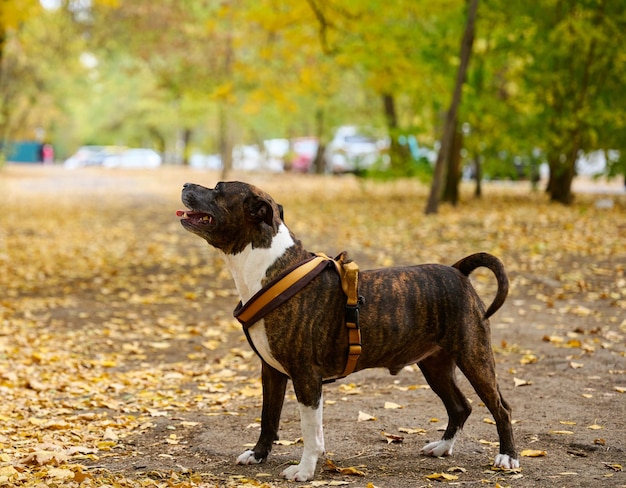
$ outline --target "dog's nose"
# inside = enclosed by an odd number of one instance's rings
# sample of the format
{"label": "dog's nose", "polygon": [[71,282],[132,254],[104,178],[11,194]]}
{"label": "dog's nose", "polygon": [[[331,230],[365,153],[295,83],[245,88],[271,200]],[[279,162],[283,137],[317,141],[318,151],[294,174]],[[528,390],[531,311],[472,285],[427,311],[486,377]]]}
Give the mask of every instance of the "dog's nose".
{"label": "dog's nose", "polygon": [[190,183],[184,183],[183,185],[183,189],[185,189],[192,184]]}

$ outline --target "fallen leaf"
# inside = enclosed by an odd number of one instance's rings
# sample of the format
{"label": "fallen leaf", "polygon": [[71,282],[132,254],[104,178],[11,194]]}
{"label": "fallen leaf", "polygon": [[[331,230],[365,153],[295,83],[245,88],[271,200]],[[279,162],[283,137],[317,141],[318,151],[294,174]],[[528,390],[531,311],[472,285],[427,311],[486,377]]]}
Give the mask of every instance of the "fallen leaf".
{"label": "fallen leaf", "polygon": [[439,473],[434,473],[430,475],[428,475],[424,476],[428,479],[436,480],[440,480],[453,481],[458,479],[459,477],[458,476],[446,473],[441,472]]}
{"label": "fallen leaf", "polygon": [[75,474],[72,470],[65,468],[50,468],[47,472],[47,477],[56,479],[57,480],[66,480],[75,478]]}
{"label": "fallen leaf", "polygon": [[397,429],[399,430],[397,431],[408,434],[418,434],[422,435],[428,432],[424,429],[418,428],[409,428],[401,427]]}
{"label": "fallen leaf", "polygon": [[547,455],[547,453],[545,450],[541,450],[525,449],[527,450],[522,450],[520,454],[523,457],[542,457]]}
{"label": "fallen leaf", "polygon": [[395,443],[399,443],[403,442],[404,438],[403,436],[400,436],[388,433],[383,431],[382,433],[381,431],[381,435],[386,438],[388,444]]}
{"label": "fallen leaf", "polygon": [[274,441],[274,445],[290,446],[298,444],[303,442],[303,438],[298,438],[294,440],[278,440]]}
{"label": "fallen leaf", "polygon": [[369,421],[373,421],[377,420],[377,418],[371,415],[361,411],[359,411],[358,418],[358,422]]}
{"label": "fallen leaf", "polygon": [[345,468],[339,467],[335,464],[333,460],[327,459],[324,466],[324,470],[332,472],[337,472],[341,474],[348,475],[361,476],[365,476],[365,473],[361,471],[354,467],[349,467]]}
{"label": "fallen leaf", "polygon": [[386,409],[401,409],[404,407],[394,402],[385,402],[384,407]]}
{"label": "fallen leaf", "polygon": [[520,360],[520,364],[524,365],[537,363],[538,359],[537,355],[531,354],[525,354]]}

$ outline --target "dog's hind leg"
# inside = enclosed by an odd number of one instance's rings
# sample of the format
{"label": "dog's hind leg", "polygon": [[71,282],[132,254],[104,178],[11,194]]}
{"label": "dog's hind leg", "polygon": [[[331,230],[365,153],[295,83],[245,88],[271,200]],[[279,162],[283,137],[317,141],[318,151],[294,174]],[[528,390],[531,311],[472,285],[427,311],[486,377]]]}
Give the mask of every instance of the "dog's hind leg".
{"label": "dog's hind leg", "polygon": [[499,452],[494,461],[494,466],[507,469],[519,468],[520,464],[515,447],[511,418],[511,406],[504,400],[497,383],[495,368],[495,362],[488,342],[480,356],[479,365],[462,357],[458,358],[458,366],[473,386],[476,392],[492,414],[496,423],[500,445]]}
{"label": "dog's hind leg", "polygon": [[273,442],[278,439],[278,433],[280,417],[283,405],[288,377],[270,366],[264,362],[262,364],[262,384],[263,400],[261,422],[261,434],[255,446],[252,450],[247,450],[238,457],[237,464],[255,464],[263,462],[268,456],[272,448]]}
{"label": "dog's hind leg", "polygon": [[441,349],[418,363],[422,373],[434,392],[440,397],[444,404],[448,415],[448,425],[441,440],[432,442],[422,448],[422,454],[437,457],[451,455],[456,439],[472,409],[467,399],[458,386],[455,379],[456,371],[456,365],[452,357]]}

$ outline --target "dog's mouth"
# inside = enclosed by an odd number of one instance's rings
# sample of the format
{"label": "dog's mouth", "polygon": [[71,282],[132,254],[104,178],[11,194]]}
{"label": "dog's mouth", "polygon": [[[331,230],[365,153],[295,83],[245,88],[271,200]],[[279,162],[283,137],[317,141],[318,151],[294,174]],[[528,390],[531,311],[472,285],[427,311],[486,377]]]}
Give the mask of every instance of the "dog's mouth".
{"label": "dog's mouth", "polygon": [[181,217],[181,221],[185,221],[196,226],[213,225],[215,220],[212,215],[204,212],[200,212],[189,210],[178,210],[175,214],[179,217]]}

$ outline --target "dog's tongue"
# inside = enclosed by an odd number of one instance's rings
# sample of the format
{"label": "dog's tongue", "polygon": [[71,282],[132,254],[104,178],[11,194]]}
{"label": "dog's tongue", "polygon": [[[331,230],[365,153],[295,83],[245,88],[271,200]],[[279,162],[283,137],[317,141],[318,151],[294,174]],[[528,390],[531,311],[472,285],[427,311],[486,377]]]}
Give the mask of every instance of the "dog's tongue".
{"label": "dog's tongue", "polygon": [[176,216],[181,217],[185,216],[186,215],[186,211],[182,210],[177,210],[176,212]]}

